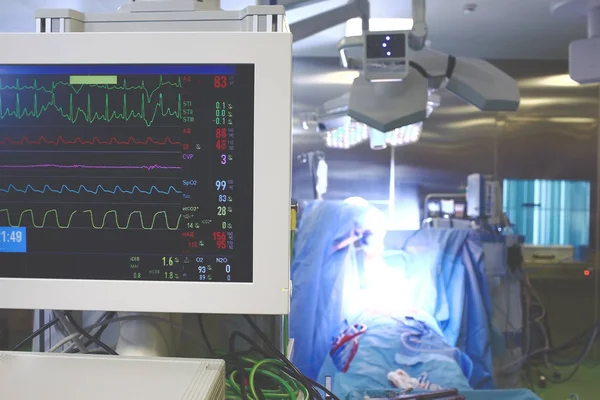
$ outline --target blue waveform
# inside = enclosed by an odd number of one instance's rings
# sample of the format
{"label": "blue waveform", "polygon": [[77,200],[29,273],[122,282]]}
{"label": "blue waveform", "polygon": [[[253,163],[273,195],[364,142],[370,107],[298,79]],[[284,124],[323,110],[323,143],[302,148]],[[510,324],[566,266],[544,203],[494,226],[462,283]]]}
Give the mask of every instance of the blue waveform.
{"label": "blue waveform", "polygon": [[159,190],[156,186],[152,186],[147,190],[143,190],[136,185],[130,190],[123,189],[119,186],[115,186],[114,189],[105,189],[102,185],[98,185],[94,190],[88,188],[81,184],[78,189],[70,189],[67,185],[63,185],[58,189],[54,189],[48,185],[46,185],[41,189],[36,189],[30,185],[26,185],[25,189],[20,189],[11,184],[5,189],[0,187],[0,192],[7,193],[11,192],[11,191],[23,193],[33,192],[42,194],[48,192],[60,194],[67,192],[75,194],[80,194],[83,192],[96,195],[102,192],[112,194],[117,194],[117,192],[124,194],[133,194],[137,192],[141,194],[146,194],[150,195],[154,193],[168,195],[172,193],[182,194],[183,193],[172,186],[165,190]]}

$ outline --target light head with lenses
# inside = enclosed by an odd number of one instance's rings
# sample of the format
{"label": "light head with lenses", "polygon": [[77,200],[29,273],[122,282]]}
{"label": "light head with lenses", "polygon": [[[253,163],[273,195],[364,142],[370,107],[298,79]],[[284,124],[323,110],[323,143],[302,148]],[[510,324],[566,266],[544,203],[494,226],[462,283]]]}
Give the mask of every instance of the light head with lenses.
{"label": "light head with lenses", "polygon": [[520,101],[520,92],[516,81],[498,68],[483,60],[457,57],[426,48],[416,50],[411,47],[409,31],[388,31],[386,32],[365,32],[360,36],[351,36],[343,38],[338,44],[342,65],[348,69],[360,71],[360,75],[353,82],[349,96],[348,115],[357,121],[365,124],[379,131],[388,132],[405,126],[422,122],[427,118],[429,94],[437,89],[446,89],[483,111],[517,111]]}
{"label": "light head with lenses", "polygon": [[[349,112],[350,92],[326,102],[319,112],[317,118],[321,133],[324,137],[328,148],[349,149],[368,140],[372,150],[382,150],[388,147],[396,147],[408,145],[419,141],[423,130],[423,122],[418,122],[387,131],[377,129],[350,116]],[[427,119],[440,104],[440,96],[430,91],[427,98],[426,117]]]}

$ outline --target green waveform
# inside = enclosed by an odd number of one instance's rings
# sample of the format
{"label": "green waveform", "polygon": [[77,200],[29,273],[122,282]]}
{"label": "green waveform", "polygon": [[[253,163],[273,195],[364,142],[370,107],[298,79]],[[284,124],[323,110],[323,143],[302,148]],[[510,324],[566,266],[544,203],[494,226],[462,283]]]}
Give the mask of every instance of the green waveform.
{"label": "green waveform", "polygon": [[123,103],[122,110],[111,110],[109,103],[109,96],[105,93],[104,112],[98,112],[92,111],[91,97],[88,93],[87,105],[84,109],[80,107],[74,107],[73,100],[73,93],[70,94],[68,107],[63,107],[57,104],[55,94],[52,94],[50,101],[42,105],[38,104],[37,93],[34,96],[34,103],[31,109],[21,107],[20,95],[16,93],[15,109],[4,108],[2,101],[2,96],[0,93],[0,120],[10,116],[19,119],[27,117],[39,118],[46,112],[51,109],[55,109],[62,116],[74,124],[82,117],[90,124],[96,121],[104,121],[108,123],[116,119],[127,121],[135,118],[143,120],[147,126],[151,126],[159,113],[163,117],[172,116],[182,119],[182,105],[181,94],[178,94],[176,110],[169,107],[165,108],[163,100],[163,94],[159,93],[159,100],[150,113],[150,117],[148,117],[146,107],[145,94],[142,92],[141,101],[141,106],[139,111],[129,109],[127,102],[127,94],[123,93]]}
{"label": "green waveform", "polygon": [[34,80],[32,85],[22,85],[17,77],[14,85],[2,85],[2,79],[0,79],[0,91],[7,90],[21,91],[28,90],[37,92],[54,93],[58,87],[69,87],[75,94],[79,94],[83,88],[97,88],[112,91],[132,91],[137,90],[144,91],[148,103],[150,103],[153,97],[161,88],[166,87],[183,88],[181,76],[175,81],[169,81],[164,79],[163,75],[160,75],[159,81],[155,89],[150,90],[143,79],[139,85],[134,85],[128,86],[126,78],[124,79],[122,85],[92,84],[87,85],[74,85],[67,81],[63,81],[53,82],[49,87],[45,86],[39,86],[37,80]]}
{"label": "green waveform", "polygon": [[[90,219],[91,225],[94,229],[105,229],[107,219],[109,215],[114,215],[116,225],[118,229],[123,230],[129,229],[132,221],[133,216],[139,216],[140,226],[145,230],[153,230],[159,217],[163,215],[166,228],[171,231],[178,230],[182,216],[180,214],[174,227],[169,224],[169,218],[166,211],[159,211],[153,215],[151,224],[148,227],[145,222],[141,211],[134,211],[130,213],[125,224],[121,224],[116,210],[112,210],[105,213],[102,219],[102,223],[97,226],[92,210],[86,210],[82,212],[88,214]],[[10,210],[6,209],[0,209],[0,213],[5,213],[8,221],[8,225],[12,227],[17,227],[21,226],[24,218],[27,214],[31,216],[32,225],[36,228],[42,228],[46,227],[47,220],[54,221],[57,227],[63,229],[71,228],[73,217],[79,212],[76,210],[71,213],[66,224],[61,224],[57,209],[48,210],[44,214],[41,223],[37,223],[35,218],[34,211],[30,209],[22,211],[16,224],[11,221]]]}

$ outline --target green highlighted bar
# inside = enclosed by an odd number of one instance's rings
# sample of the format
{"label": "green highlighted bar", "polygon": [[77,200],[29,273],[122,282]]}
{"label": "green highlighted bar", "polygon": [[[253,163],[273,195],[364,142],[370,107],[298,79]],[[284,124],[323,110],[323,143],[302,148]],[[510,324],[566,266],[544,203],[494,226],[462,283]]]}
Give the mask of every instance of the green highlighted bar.
{"label": "green highlighted bar", "polygon": [[116,85],[118,82],[118,76],[70,76],[70,84],[73,85]]}

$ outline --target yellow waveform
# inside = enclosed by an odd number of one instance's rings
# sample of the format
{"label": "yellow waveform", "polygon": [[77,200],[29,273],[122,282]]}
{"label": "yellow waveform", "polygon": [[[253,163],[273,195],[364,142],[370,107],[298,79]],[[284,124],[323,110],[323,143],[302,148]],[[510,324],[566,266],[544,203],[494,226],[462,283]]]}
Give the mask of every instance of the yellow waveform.
{"label": "yellow waveform", "polygon": [[70,227],[73,217],[78,211],[73,211],[70,215],[68,221],[66,225],[61,225],[58,214],[58,210],[54,209],[46,211],[43,217],[41,224],[36,224],[34,212],[32,209],[29,209],[22,211],[16,224],[13,223],[11,219],[10,212],[8,209],[0,209],[0,213],[5,212],[8,221],[8,225],[12,227],[18,227],[22,225],[22,222],[25,215],[30,214],[32,223],[35,228],[43,228],[46,224],[47,219],[50,214],[54,214],[56,225],[60,228],[65,229]]}
{"label": "yellow waveform", "polygon": [[[143,216],[141,211],[133,211],[128,216],[127,221],[123,226],[119,221],[117,210],[112,210],[105,213],[102,219],[102,223],[99,225],[96,224],[92,210],[86,210],[82,212],[88,214],[90,219],[91,225],[94,229],[104,229],[106,225],[106,220],[109,215],[114,215],[116,225],[118,229],[123,230],[129,229],[133,216],[135,215],[139,216],[140,224],[143,230],[150,230],[154,229],[158,217],[162,215],[164,219],[167,230],[178,230],[181,220],[181,215],[178,216],[175,226],[171,226],[169,222],[169,218],[166,211],[160,211],[154,214],[150,226],[146,226]],[[0,209],[0,213],[5,213],[8,221],[8,225],[12,227],[17,227],[21,226],[25,215],[30,215],[32,224],[36,228],[42,228],[46,227],[48,218],[54,219],[57,227],[63,229],[67,229],[71,227],[73,218],[78,212],[77,210],[70,213],[68,220],[66,224],[61,224],[57,209],[48,210],[44,214],[41,223],[37,223],[34,212],[32,209],[22,211],[16,224],[11,221],[10,210],[6,209]],[[54,214],[54,217],[49,216]]]}
{"label": "yellow waveform", "polygon": [[85,210],[84,213],[88,213],[90,216],[91,223],[94,229],[104,229],[106,224],[106,220],[109,215],[114,214],[117,227],[122,230],[129,229],[132,217],[135,215],[139,215],[140,222],[142,229],[146,230],[150,230],[154,229],[154,226],[159,215],[164,215],[165,224],[168,230],[178,230],[181,219],[181,215],[180,214],[174,227],[169,225],[169,219],[167,215],[166,211],[161,211],[154,214],[153,216],[151,225],[149,227],[145,226],[144,218],[141,211],[135,211],[129,214],[126,224],[122,226],[119,221],[118,214],[116,210],[111,210],[104,214],[101,225],[96,225],[93,214],[93,210]]}

